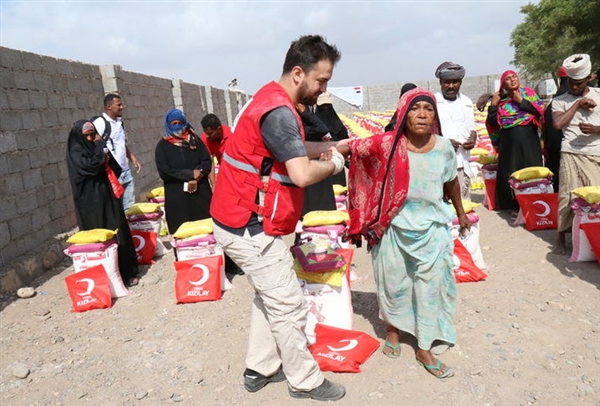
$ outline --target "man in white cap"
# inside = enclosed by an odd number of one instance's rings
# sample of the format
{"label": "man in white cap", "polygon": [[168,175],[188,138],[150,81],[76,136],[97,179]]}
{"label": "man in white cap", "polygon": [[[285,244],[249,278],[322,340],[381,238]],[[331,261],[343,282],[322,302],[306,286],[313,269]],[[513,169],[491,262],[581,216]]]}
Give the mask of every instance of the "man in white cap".
{"label": "man in white cap", "polygon": [[473,103],[466,95],[459,92],[465,72],[465,67],[451,62],[444,62],[436,69],[435,76],[440,80],[441,92],[435,93],[442,134],[450,140],[456,152],[458,176],[461,190],[461,198],[467,200],[471,199],[471,190],[470,150],[475,146],[476,138]]}
{"label": "man in white cap", "polygon": [[593,81],[596,75],[591,73],[592,65],[588,54],[575,54],[565,59],[563,65],[567,73],[569,90],[568,92],[555,98],[552,103],[552,115],[555,128],[563,131],[564,137],[561,145],[558,225],[558,237],[554,252],[558,254],[566,254],[565,233],[570,230],[573,219],[573,212],[570,207],[571,191],[582,186],[600,185],[600,88],[588,87],[588,82]]}

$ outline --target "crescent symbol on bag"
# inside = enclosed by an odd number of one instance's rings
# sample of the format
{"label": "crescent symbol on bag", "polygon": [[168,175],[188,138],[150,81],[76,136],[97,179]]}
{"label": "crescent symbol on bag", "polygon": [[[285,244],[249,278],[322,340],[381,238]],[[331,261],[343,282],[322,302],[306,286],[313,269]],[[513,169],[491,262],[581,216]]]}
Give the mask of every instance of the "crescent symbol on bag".
{"label": "crescent symbol on bag", "polygon": [[139,244],[136,248],[135,246],[135,251],[137,252],[143,249],[145,245],[145,240],[142,236],[138,235],[132,235],[133,239],[139,241]]}
{"label": "crescent symbol on bag", "polygon": [[537,200],[532,204],[538,204],[544,207],[544,211],[540,214],[538,214],[536,213],[537,216],[542,217],[546,217],[550,214],[551,210],[551,209],[547,202],[541,200]]}
{"label": "crescent symbol on bag", "polygon": [[358,345],[358,340],[354,339],[346,339],[338,341],[341,343],[346,342],[350,343],[346,345],[338,348],[334,347],[328,345],[329,350],[334,351],[348,351],[354,348]]}
{"label": "crescent symbol on bag", "polygon": [[203,285],[208,279],[210,275],[210,272],[207,266],[203,264],[195,264],[190,268],[196,268],[202,270],[202,276],[199,280],[195,281],[189,281],[190,284],[197,286]]}
{"label": "crescent symbol on bag", "polygon": [[86,296],[90,295],[93,290],[95,286],[95,282],[93,279],[89,278],[86,278],[76,281],[76,283],[82,282],[86,282],[87,284],[87,288],[85,292],[83,293],[77,293],[77,295],[82,296]]}

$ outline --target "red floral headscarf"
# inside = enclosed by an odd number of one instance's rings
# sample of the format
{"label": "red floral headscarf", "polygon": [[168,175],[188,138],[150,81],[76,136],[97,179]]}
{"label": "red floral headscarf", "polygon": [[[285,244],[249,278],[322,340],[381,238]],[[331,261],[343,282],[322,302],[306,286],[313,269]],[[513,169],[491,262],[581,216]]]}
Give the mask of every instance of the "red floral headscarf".
{"label": "red floral headscarf", "polygon": [[[349,239],[355,243],[360,243],[362,237],[366,237],[368,250],[377,244],[385,231],[402,206],[407,196],[409,181],[409,164],[406,139],[404,132],[408,110],[417,102],[422,100],[430,102],[436,108],[434,94],[419,88],[406,92],[399,100],[397,114],[399,124],[395,132],[389,132],[350,142],[351,158],[348,181],[350,226],[348,233]],[[439,121],[436,109],[436,119],[430,132],[439,134]]]}

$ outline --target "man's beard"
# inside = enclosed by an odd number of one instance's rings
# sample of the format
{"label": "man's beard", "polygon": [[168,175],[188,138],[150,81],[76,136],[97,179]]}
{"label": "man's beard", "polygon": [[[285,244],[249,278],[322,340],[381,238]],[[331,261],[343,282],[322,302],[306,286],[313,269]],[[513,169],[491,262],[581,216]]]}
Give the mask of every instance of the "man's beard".
{"label": "man's beard", "polygon": [[305,82],[303,82],[299,89],[298,94],[298,96],[299,102],[306,106],[311,106],[315,104],[316,104],[319,95],[318,94],[316,95],[312,94],[308,91],[308,87]]}

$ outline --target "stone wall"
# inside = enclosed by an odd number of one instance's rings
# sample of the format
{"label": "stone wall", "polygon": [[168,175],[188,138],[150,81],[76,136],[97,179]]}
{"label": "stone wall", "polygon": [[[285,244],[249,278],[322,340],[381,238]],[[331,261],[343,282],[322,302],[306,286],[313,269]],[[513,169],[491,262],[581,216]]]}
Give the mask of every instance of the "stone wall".
{"label": "stone wall", "polygon": [[75,121],[101,114],[104,94],[115,92],[122,96],[125,106],[123,117],[129,146],[142,165],[142,171],[134,176],[137,200],[142,202],[148,190],[160,184],[154,162],[154,149],[164,130],[164,113],[174,107],[182,109],[198,132],[202,130],[200,120],[207,112],[213,112],[219,116],[224,124],[230,124],[242,105],[249,99],[248,95],[224,89],[186,83],[176,79],[167,79],[126,71],[117,65],[98,66],[0,47],[0,179],[0,291],[12,291],[31,282],[64,258],[62,252],[65,236],[77,227],[66,164],[66,142],[70,128]]}

